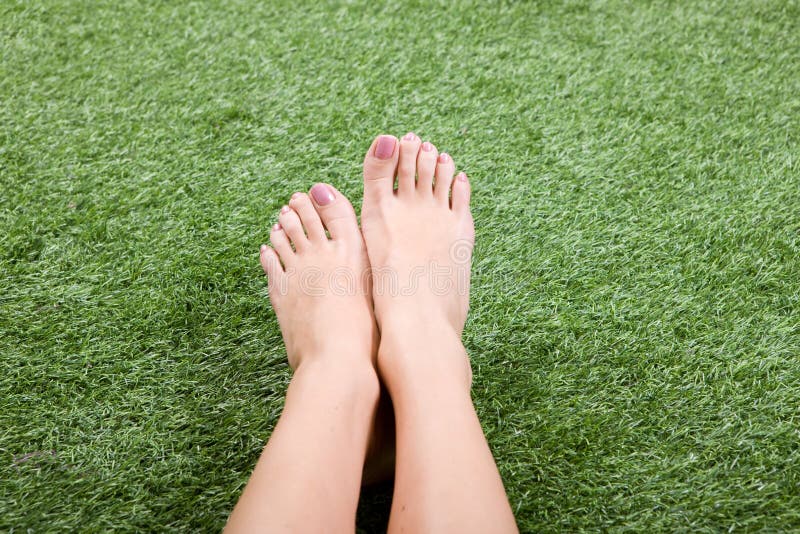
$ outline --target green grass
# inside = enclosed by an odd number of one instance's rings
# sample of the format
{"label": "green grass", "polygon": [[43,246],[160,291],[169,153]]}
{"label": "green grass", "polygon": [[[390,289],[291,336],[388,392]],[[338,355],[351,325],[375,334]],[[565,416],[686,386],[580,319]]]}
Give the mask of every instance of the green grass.
{"label": "green grass", "polygon": [[[277,211],[291,193],[327,179],[360,205],[360,161],[374,134],[416,132],[451,153],[472,178],[477,233],[473,306],[465,337],[475,371],[474,397],[522,531],[735,531],[800,529],[800,4],[795,1],[479,3],[306,3],[107,1],[34,2],[11,0],[0,7],[0,531],[149,530],[214,531],[221,528],[279,414],[290,373],[256,254]],[[370,496],[362,511],[369,530],[381,521],[380,497]]]}

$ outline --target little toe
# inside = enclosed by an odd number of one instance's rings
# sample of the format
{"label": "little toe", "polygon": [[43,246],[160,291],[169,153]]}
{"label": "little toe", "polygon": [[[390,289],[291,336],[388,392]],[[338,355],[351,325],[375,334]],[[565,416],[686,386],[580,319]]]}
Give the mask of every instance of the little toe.
{"label": "little toe", "polygon": [[439,203],[446,206],[449,205],[449,196],[454,173],[455,167],[452,157],[446,153],[441,153],[438,158],[435,173],[435,178],[434,195]]}
{"label": "little toe", "polygon": [[397,172],[398,194],[403,195],[407,195],[414,191],[416,178],[417,164],[417,156],[420,148],[421,140],[415,133],[409,132],[400,141],[400,145],[399,158]]}
{"label": "little toe", "polygon": [[460,172],[453,182],[451,190],[451,209],[455,212],[464,214],[465,213],[469,213],[469,206],[471,191],[470,185],[467,176],[464,172]]}
{"label": "little toe", "polygon": [[331,185],[323,183],[317,183],[310,189],[310,196],[322,222],[334,240],[356,238],[360,239],[360,234],[357,219],[353,208],[349,200]]}
{"label": "little toe", "polygon": [[284,271],[277,253],[274,249],[266,245],[262,245],[260,248],[260,262],[264,271],[269,278],[271,284],[273,279],[277,279],[284,274]]}
{"label": "little toe", "polygon": [[417,192],[428,195],[432,193],[433,178],[434,176],[438,154],[436,147],[432,144],[426,141],[421,145],[419,153],[417,157]]}
{"label": "little toe", "polygon": [[295,249],[298,253],[304,251],[308,244],[308,239],[305,234],[298,214],[290,206],[283,206],[280,212],[278,220],[284,231],[290,240]]}
{"label": "little toe", "polygon": [[270,241],[284,266],[289,266],[292,262],[294,258],[294,252],[292,249],[290,242],[280,223],[276,223],[272,228],[270,236]]}
{"label": "little toe", "polygon": [[364,179],[364,202],[372,202],[393,194],[393,189],[399,153],[397,140],[394,136],[386,135],[380,135],[373,142],[365,157],[363,169]]}
{"label": "little toe", "polygon": [[298,192],[293,194],[290,200],[289,205],[298,215],[310,242],[319,242],[327,239],[323,225],[318,214],[313,205],[311,200],[307,194]]}

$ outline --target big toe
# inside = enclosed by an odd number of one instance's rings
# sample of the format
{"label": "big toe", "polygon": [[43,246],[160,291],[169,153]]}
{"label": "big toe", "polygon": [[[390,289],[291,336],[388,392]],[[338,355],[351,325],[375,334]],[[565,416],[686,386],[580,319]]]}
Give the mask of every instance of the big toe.
{"label": "big toe", "polygon": [[398,159],[398,141],[393,135],[380,135],[373,142],[364,160],[364,199],[366,203],[384,196],[393,194],[394,184]]}
{"label": "big toe", "polygon": [[354,210],[349,200],[331,185],[322,183],[317,183],[310,189],[310,196],[323,224],[333,240],[359,237],[358,224]]}

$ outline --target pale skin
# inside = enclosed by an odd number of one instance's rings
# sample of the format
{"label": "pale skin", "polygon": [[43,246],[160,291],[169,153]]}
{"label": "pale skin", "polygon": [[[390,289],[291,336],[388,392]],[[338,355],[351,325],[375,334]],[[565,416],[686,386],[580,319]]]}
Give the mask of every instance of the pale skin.
{"label": "pale skin", "polygon": [[[469,262],[475,233],[469,207],[470,187],[465,173],[456,174],[453,159],[410,132],[400,140],[384,134],[374,140],[364,160],[364,197],[360,230],[350,202],[329,184],[316,184],[308,194],[296,193],[280,214],[270,236],[272,247],[261,246],[261,262],[269,280],[269,291],[294,372],[283,413],[227,525],[228,532],[353,532],[360,487],[365,478],[376,480],[390,475],[392,452],[382,438],[386,414],[377,415],[382,383],[394,406],[396,438],[395,482],[389,532],[517,532],[516,525],[496,466],[470,397],[471,369],[461,338],[468,309]],[[373,276],[360,276],[371,268]]]}

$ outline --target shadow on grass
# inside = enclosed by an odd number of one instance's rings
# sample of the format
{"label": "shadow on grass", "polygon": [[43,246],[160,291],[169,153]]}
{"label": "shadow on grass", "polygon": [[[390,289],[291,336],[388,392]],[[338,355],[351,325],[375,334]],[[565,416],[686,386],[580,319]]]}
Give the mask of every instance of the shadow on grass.
{"label": "shadow on grass", "polygon": [[356,516],[357,533],[362,534],[386,533],[392,500],[393,480],[366,487],[362,489]]}

